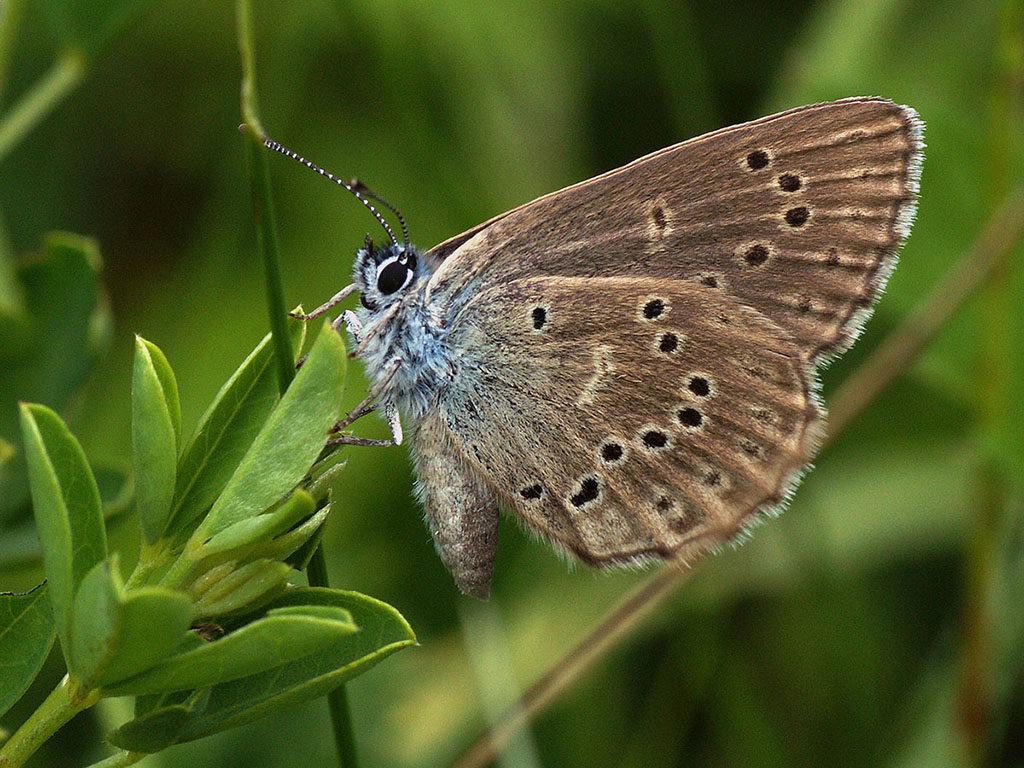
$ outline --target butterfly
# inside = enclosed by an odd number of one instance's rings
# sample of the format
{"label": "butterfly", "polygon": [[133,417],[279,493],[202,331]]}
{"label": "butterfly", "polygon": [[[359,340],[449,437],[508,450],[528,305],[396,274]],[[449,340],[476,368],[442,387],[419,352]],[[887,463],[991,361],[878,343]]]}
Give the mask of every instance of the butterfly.
{"label": "butterfly", "polygon": [[401,243],[369,199],[396,210],[356,181],[347,185],[269,139],[264,142],[347,187],[376,214],[391,240],[376,247],[368,236],[355,258],[353,283],[307,317],[317,316],[358,290],[362,305],[337,319],[346,323],[398,443],[405,418],[420,498],[437,551],[463,593],[488,598],[501,509],[535,533],[593,566],[623,565],[654,559],[693,559],[729,541],[784,504],[815,451],[824,426],[815,370],[851,344],[880,294],[914,217],[922,157],[922,124],[913,110],[880,98],[851,98],[792,110],[690,139],[501,214],[424,252],[409,244],[404,218]]}

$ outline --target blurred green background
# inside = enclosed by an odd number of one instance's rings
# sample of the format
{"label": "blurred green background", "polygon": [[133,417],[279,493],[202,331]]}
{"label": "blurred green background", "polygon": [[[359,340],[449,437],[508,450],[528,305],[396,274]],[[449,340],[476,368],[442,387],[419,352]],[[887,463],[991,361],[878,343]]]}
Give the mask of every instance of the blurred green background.
{"label": "blurred green background", "polygon": [[[752,542],[704,562],[687,584],[539,719],[505,762],[506,766],[1024,765],[1024,249],[1018,246],[992,285],[971,299],[910,369],[820,457],[783,517],[759,529]],[[692,135],[801,104],[852,95],[881,95],[917,108],[927,127],[919,218],[877,311],[855,349],[824,372],[825,398],[956,264],[1024,167],[1024,4],[1019,0],[756,0],[497,2],[474,0],[274,0],[254,7],[263,125],[273,137],[343,177],[356,175],[403,210],[417,244],[425,248],[501,211]],[[0,162],[0,211],[6,255],[30,260],[49,230],[67,230],[96,238],[110,311],[109,344],[62,411],[97,466],[130,466],[129,391],[133,332],[160,344],[176,371],[187,429],[267,328],[239,120],[239,71],[233,3],[1,2],[18,20],[14,40],[0,40],[0,119],[69,46],[87,41],[84,80]],[[333,584],[385,599],[406,615],[422,642],[348,685],[365,765],[434,766],[451,761],[513,693],[533,681],[646,574],[573,568],[505,520],[489,610],[460,597],[437,557],[413,500],[408,455],[401,449],[353,449],[325,540]],[[271,158],[288,305],[315,306],[347,282],[353,253],[376,224],[346,193],[278,156]],[[274,718],[149,758],[143,766],[303,766],[333,764],[333,746],[323,700]],[[128,712],[106,701],[62,730],[34,764],[78,766],[102,758],[101,735]],[[29,557],[0,557],[0,589],[26,589],[42,577]],[[3,724],[15,726],[63,673],[55,656],[25,701]],[[109,6],[121,17],[115,29],[81,33],[74,22]],[[0,547],[24,544],[24,519],[7,512]],[[346,400],[357,403],[366,385],[354,365]],[[58,325],[68,308],[55,296],[46,313]],[[384,437],[384,424],[371,417],[359,433]],[[115,537],[130,546],[135,528],[115,522]]]}

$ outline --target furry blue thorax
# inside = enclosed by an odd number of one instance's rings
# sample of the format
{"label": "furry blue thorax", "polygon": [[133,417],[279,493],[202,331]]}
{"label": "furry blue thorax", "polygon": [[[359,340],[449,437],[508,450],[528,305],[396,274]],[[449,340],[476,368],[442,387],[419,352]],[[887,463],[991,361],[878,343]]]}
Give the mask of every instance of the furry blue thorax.
{"label": "furry blue thorax", "polygon": [[353,270],[353,279],[361,294],[361,306],[354,312],[361,326],[361,330],[350,329],[354,345],[370,336],[359,356],[372,383],[377,384],[387,375],[389,364],[398,357],[402,361],[393,377],[381,392],[381,401],[394,401],[403,413],[415,423],[432,407],[442,384],[452,378],[454,370],[445,343],[446,330],[439,317],[430,317],[425,302],[426,286],[437,265],[410,246],[394,244],[373,249],[364,247],[357,252]]}

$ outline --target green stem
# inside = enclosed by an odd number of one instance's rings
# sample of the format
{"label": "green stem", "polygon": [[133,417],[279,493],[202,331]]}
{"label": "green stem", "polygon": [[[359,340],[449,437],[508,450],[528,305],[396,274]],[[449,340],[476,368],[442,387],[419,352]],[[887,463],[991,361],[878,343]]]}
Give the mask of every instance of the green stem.
{"label": "green stem", "polygon": [[294,359],[290,337],[287,331],[287,315],[281,278],[279,249],[267,158],[262,142],[263,131],[258,116],[255,81],[255,65],[252,41],[251,13],[248,0],[238,0],[237,7],[239,47],[242,61],[241,109],[246,129],[244,133],[252,188],[258,247],[263,261],[266,286],[266,297],[280,388],[282,395],[295,376]]}
{"label": "green stem", "polygon": [[[268,311],[278,370],[279,385],[282,395],[294,377],[294,357],[286,324],[287,315],[280,272],[280,258],[267,158],[262,142],[264,134],[258,115],[251,10],[249,0],[237,0],[236,6],[239,47],[242,66],[241,102],[248,161],[252,184],[258,243],[264,265]],[[347,694],[343,685],[328,694],[329,710],[341,768],[359,768]],[[307,569],[310,586],[329,587],[326,563],[321,546],[317,546]]]}
{"label": "green stem", "polygon": [[6,115],[0,124],[0,163],[27,133],[34,127],[82,81],[85,75],[86,63],[84,55],[76,51],[65,51],[51,68],[32,88]]}
{"label": "green stem", "polygon": [[0,749],[0,768],[17,768],[25,763],[44,742],[79,712],[90,707],[99,700],[99,691],[84,691],[66,675],[29,718]]}
{"label": "green stem", "polygon": [[[328,693],[328,706],[341,768],[358,768],[359,764],[346,685],[342,685]],[[319,587],[329,587],[327,568],[322,545],[318,545],[307,567],[307,575],[310,586]]]}
{"label": "green stem", "polygon": [[254,209],[257,231],[257,241],[264,268],[266,287],[266,299],[278,373],[279,388],[283,394],[294,377],[294,356],[287,328],[285,307],[279,262],[279,251],[266,152],[253,130],[246,132],[246,144],[253,189]]}

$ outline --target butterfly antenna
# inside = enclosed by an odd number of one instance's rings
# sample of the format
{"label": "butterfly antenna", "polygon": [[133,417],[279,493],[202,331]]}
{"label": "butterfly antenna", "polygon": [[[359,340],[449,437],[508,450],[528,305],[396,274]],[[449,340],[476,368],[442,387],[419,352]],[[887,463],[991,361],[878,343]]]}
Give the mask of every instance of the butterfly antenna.
{"label": "butterfly antenna", "polygon": [[[355,196],[374,216],[389,236],[393,244],[397,246],[398,242],[392,229],[384,218],[364,194],[365,187],[358,188],[347,183],[274,140],[264,136],[261,141],[267,148],[285,155],[297,161],[330,180],[343,187]],[[403,219],[399,216],[403,230],[405,234],[405,224]],[[373,195],[374,199],[383,203],[380,199]],[[391,206],[384,203],[389,209],[394,210]],[[406,235],[406,244],[408,240]]]}
{"label": "butterfly antenna", "polygon": [[351,188],[357,190],[365,196],[379,203],[391,211],[396,217],[399,222],[403,234],[404,244],[407,249],[410,247],[410,241],[408,229],[405,219],[397,208],[386,200],[375,193],[359,180],[354,177],[349,183]]}

